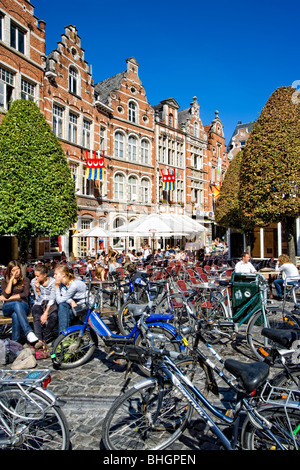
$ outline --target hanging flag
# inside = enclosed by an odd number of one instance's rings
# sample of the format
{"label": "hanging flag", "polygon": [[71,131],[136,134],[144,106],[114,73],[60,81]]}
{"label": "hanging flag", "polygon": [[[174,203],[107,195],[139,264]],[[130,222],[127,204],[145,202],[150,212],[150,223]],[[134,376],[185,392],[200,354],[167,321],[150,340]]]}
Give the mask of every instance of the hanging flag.
{"label": "hanging flag", "polygon": [[86,151],[86,179],[90,179],[97,180],[95,179],[103,180],[105,176],[104,163],[104,150],[102,156],[103,157],[97,158],[97,153],[98,152],[94,151],[94,156],[90,156],[92,155],[92,151],[91,150],[91,155],[88,154],[88,151]]}
{"label": "hanging flag", "polygon": [[176,188],[176,182],[175,171],[172,173],[170,173],[169,169],[166,169],[164,174],[163,170],[162,169],[163,186],[163,190],[166,191],[171,190],[175,190]]}
{"label": "hanging flag", "polygon": [[215,184],[214,189],[214,195],[215,201],[219,196],[221,186],[216,186]]}

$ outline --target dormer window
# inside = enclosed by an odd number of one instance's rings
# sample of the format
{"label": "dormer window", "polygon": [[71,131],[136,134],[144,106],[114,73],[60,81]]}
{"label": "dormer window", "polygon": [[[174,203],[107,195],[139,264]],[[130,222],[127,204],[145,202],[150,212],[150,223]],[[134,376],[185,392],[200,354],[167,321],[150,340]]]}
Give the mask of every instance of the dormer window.
{"label": "dormer window", "polygon": [[128,120],[131,122],[136,123],[137,121],[136,110],[136,106],[134,102],[130,102],[129,104],[128,111]]}
{"label": "dormer window", "polygon": [[69,70],[69,91],[74,94],[77,95],[78,93],[78,73],[76,69],[72,67]]}

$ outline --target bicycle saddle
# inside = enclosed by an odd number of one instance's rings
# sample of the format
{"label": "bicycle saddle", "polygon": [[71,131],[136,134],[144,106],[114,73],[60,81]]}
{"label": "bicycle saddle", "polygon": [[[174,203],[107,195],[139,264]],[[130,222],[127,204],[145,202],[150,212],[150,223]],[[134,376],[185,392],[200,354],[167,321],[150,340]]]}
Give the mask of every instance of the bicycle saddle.
{"label": "bicycle saddle", "polygon": [[269,372],[269,365],[263,362],[247,363],[232,359],[226,359],[225,362],[225,368],[237,378],[241,381],[242,385],[247,392],[250,392],[257,388],[265,381],[268,376]]}
{"label": "bicycle saddle", "polygon": [[300,330],[289,329],[263,328],[261,332],[263,336],[264,336],[278,343],[288,349],[292,347],[292,343],[296,340],[300,339]]}

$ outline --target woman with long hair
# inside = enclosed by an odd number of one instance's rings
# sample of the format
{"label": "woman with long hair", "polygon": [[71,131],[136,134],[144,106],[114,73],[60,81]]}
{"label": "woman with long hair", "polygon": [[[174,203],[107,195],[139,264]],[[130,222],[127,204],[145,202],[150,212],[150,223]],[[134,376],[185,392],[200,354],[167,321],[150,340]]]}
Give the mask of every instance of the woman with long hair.
{"label": "woman with long hair", "polygon": [[34,344],[39,340],[30,326],[27,316],[29,312],[29,308],[28,299],[30,291],[30,281],[27,277],[23,277],[20,263],[14,259],[8,263],[5,276],[1,283],[1,287],[2,295],[0,296],[0,300],[4,301],[4,304],[2,308],[3,316],[12,316],[12,340],[18,342],[20,341],[21,329],[24,333],[28,342]]}
{"label": "woman with long hair", "polygon": [[277,297],[280,301],[283,295],[283,286],[286,278],[287,285],[292,285],[296,283],[296,278],[299,277],[299,272],[296,266],[293,264],[288,255],[284,254],[279,256],[275,268],[275,270],[281,273],[282,277],[274,280],[275,290],[276,288]]}
{"label": "woman with long hair", "polygon": [[73,309],[86,303],[87,288],[85,283],[80,279],[74,276],[66,265],[60,265],[56,267],[54,275],[56,294],[56,302],[58,305],[59,329],[59,333],[70,326],[70,323],[73,317]]}

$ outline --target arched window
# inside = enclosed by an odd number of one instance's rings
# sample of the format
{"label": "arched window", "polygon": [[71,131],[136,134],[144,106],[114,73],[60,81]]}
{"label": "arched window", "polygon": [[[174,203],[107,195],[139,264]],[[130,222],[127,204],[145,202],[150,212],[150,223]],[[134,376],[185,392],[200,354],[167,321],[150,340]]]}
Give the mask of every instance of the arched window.
{"label": "arched window", "polygon": [[150,196],[151,198],[150,189],[150,182],[147,178],[143,178],[141,181],[141,202],[146,203],[150,203]]}
{"label": "arched window", "polygon": [[173,124],[173,116],[171,112],[169,115],[169,125],[170,127],[174,127]]}
{"label": "arched window", "polygon": [[74,67],[70,67],[69,72],[69,92],[74,93],[72,94],[78,95],[79,93],[79,89],[78,72]]}
{"label": "arched window", "polygon": [[130,103],[129,101],[128,112],[128,120],[134,123],[138,122],[137,121],[137,118],[136,107],[135,103],[131,101]]}
{"label": "arched window", "polygon": [[141,163],[150,164],[150,154],[149,150],[150,146],[148,141],[144,139],[142,139],[141,144]]}
{"label": "arched window", "polygon": [[129,201],[136,201],[137,199],[137,178],[134,176],[130,176],[128,180],[128,197]]}
{"label": "arched window", "polygon": [[128,140],[128,159],[132,161],[137,161],[137,140],[134,136],[130,136]]}
{"label": "arched window", "polygon": [[199,138],[199,125],[197,121],[195,121],[194,126],[194,136],[198,138]]}
{"label": "arched window", "polygon": [[114,152],[115,156],[120,158],[124,158],[124,136],[122,133],[118,132],[117,131],[115,135],[114,146]]}
{"label": "arched window", "polygon": [[114,175],[114,198],[117,200],[124,200],[125,198],[125,176],[120,173],[118,173]]}

